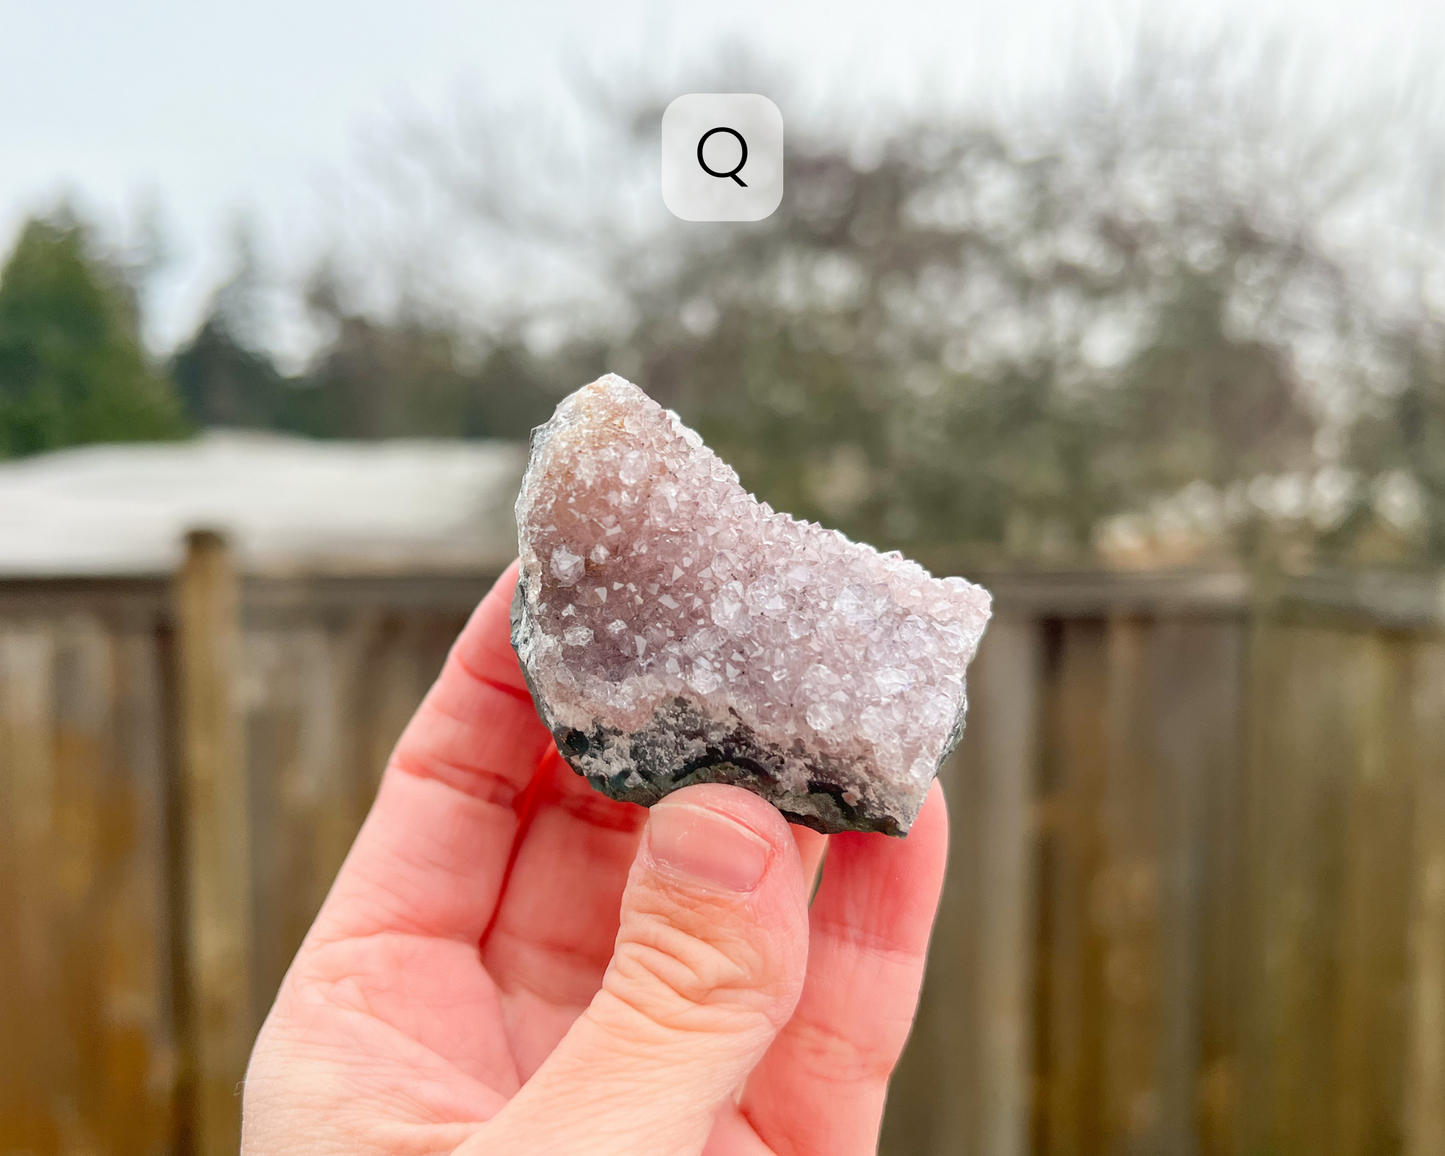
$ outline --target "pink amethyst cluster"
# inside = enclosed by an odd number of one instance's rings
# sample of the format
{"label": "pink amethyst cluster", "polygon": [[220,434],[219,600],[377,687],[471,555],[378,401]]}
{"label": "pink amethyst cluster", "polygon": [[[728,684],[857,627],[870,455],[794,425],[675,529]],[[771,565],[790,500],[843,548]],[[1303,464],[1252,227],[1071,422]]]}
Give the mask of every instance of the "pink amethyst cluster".
{"label": "pink amethyst cluster", "polygon": [[775,804],[790,819],[827,832],[859,830],[906,834],[944,757],[961,737],[966,706],[965,673],[990,617],[990,595],[960,578],[936,579],[917,563],[773,511],[742,489],[736,474],[672,414],[622,378],[609,374],[562,400],[551,420],[537,429],[517,507],[522,571],[512,612],[512,638],[539,711],[571,766],[610,797],[648,805],[690,782],[723,781],[747,787]]}

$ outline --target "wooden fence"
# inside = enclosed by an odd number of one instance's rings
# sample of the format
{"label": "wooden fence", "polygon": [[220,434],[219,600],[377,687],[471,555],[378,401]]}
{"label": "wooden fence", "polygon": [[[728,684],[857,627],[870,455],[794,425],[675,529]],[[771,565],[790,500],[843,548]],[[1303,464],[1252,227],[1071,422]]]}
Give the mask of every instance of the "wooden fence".
{"label": "wooden fence", "polygon": [[219,538],[198,533],[175,580],[0,580],[0,1154],[217,1155],[236,1151],[240,1081],[252,1038],[370,803],[389,749],[442,664],[447,649],[493,576],[317,579],[240,577]]}
{"label": "wooden fence", "polygon": [[[997,577],[997,616],[970,677],[971,717],[963,749],[945,770],[954,824],[951,868],[918,1025],[893,1089],[883,1145],[888,1154],[1251,1156],[1445,1154],[1445,653],[1440,586],[1406,579],[1292,582],[1265,589],[1232,575]],[[233,1152],[241,1075],[251,1038],[367,807],[386,754],[490,576],[306,579],[238,576],[218,538],[197,534],[175,579],[0,581],[0,1154]]]}
{"label": "wooden fence", "polygon": [[953,823],[952,864],[918,1025],[893,1088],[884,1151],[979,1156],[1138,1154],[1173,1156],[1437,1156],[1445,1151],[1445,652],[1442,587],[1434,581],[1347,579],[1256,586],[1231,576],[999,578],[998,613],[971,674],[969,736],[946,774]]}

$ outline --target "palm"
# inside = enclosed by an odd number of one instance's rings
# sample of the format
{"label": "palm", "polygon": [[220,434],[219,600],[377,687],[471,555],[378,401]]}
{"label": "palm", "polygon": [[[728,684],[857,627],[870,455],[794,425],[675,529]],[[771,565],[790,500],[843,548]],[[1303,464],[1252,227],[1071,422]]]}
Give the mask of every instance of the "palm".
{"label": "palm", "polygon": [[[247,1148],[279,1152],[267,1139],[301,1130],[319,1150],[387,1153],[451,1152],[495,1115],[541,1065],[600,990],[618,931],[618,909],[647,812],[597,795],[561,761],[531,704],[507,640],[506,610],[515,576],[510,570],[474,616],[437,684],[398,745],[376,805],[289,974],[257,1046],[247,1084]],[[813,916],[808,975],[797,1010],[737,1099],[720,1112],[707,1150],[711,1155],[871,1151],[889,1072],[911,1021],[947,837],[937,792],[906,843],[875,836],[838,836]],[[823,854],[824,837],[794,828],[806,872]]]}

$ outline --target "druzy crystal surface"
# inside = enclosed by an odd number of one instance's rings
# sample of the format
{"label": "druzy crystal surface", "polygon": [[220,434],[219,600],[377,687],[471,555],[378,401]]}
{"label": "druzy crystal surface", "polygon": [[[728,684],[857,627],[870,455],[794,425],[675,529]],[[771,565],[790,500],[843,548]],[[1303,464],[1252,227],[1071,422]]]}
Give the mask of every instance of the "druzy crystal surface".
{"label": "druzy crystal surface", "polygon": [[743,490],[735,473],[673,415],[619,376],[608,375],[564,399],[549,422],[534,431],[531,456],[517,505],[522,570],[512,611],[512,638],[537,706],[565,759],[597,789],[614,798],[649,805],[677,788],[699,781],[735,782],[769,799],[791,820],[828,832],[859,830],[906,834],[944,757],[961,737],[966,704],[965,673],[989,618],[990,595],[960,578],[934,579],[921,565],[772,510]]}

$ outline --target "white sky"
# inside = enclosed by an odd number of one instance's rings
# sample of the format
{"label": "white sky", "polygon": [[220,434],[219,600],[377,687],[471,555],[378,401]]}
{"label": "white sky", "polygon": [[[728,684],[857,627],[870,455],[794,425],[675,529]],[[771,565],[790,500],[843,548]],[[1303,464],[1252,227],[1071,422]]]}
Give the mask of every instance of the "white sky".
{"label": "white sky", "polygon": [[605,78],[608,70],[667,89],[707,62],[722,43],[746,41],[794,79],[802,93],[819,102],[840,95],[857,109],[943,99],[968,101],[997,88],[1018,92],[1047,84],[1084,42],[1105,53],[1140,19],[1204,31],[1225,22],[1254,38],[1276,34],[1353,89],[1382,85],[1445,55],[1445,5],[1438,0],[1213,0],[891,0],[882,3],[764,0],[662,3],[643,0],[408,0],[129,0],[0,0],[0,251],[25,215],[68,195],[115,235],[131,228],[147,202],[161,208],[174,254],[154,302],[151,339],[163,349],[184,336],[228,267],[230,232],[243,214],[258,224],[267,255],[298,272],[334,235],[338,187],[358,178],[358,140],[397,113],[444,111],[466,93],[508,105],[566,106],[570,77],[583,69]]}

